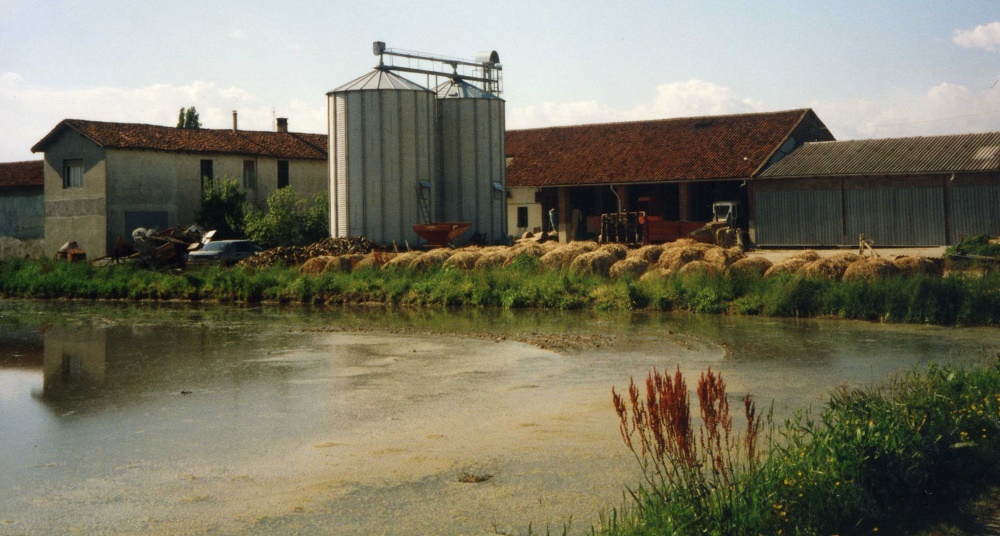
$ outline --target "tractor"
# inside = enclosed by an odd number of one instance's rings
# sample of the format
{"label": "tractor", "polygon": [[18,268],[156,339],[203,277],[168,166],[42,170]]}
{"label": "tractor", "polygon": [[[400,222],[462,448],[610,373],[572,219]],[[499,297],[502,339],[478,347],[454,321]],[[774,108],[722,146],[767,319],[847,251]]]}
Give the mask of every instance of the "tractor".
{"label": "tractor", "polygon": [[724,247],[744,246],[743,231],[736,225],[740,214],[740,201],[722,201],[713,203],[712,209],[713,215],[713,220],[688,234],[689,237],[702,242],[710,243]]}

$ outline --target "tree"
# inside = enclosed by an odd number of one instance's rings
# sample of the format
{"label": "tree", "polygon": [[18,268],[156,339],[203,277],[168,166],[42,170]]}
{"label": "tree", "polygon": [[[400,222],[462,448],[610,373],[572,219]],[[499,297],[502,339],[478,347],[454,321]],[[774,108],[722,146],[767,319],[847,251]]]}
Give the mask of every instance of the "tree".
{"label": "tree", "polygon": [[195,107],[193,106],[186,109],[182,107],[179,112],[177,128],[192,129],[200,129],[201,125],[198,113]]}
{"label": "tree", "polygon": [[248,237],[267,247],[310,244],[328,236],[329,215],[329,198],[324,192],[307,199],[299,198],[290,187],[275,190],[267,199],[266,211],[247,211],[245,218],[245,230]]}
{"label": "tree", "polygon": [[241,192],[236,180],[222,180],[216,188],[211,183],[207,183],[203,192],[200,209],[198,213],[197,222],[207,230],[216,230],[216,239],[241,238],[245,230],[248,210],[245,193]]}

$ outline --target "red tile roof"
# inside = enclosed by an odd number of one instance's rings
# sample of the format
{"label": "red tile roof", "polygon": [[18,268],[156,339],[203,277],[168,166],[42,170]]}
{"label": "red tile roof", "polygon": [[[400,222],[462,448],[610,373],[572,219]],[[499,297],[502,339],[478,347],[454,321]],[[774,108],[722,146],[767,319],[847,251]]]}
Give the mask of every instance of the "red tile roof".
{"label": "red tile roof", "polygon": [[0,188],[29,187],[35,186],[40,187],[44,186],[44,163],[41,159],[35,161],[31,161],[4,163],[0,163]]}
{"label": "red tile roof", "polygon": [[777,112],[599,124],[506,131],[507,186],[545,186],[611,184],[713,179],[736,179],[753,177],[807,117],[818,119],[809,108]]}
{"label": "red tile roof", "polygon": [[32,152],[43,152],[65,128],[75,130],[98,145],[107,148],[175,152],[228,154],[270,157],[288,159],[304,159],[327,160],[327,136],[323,134],[313,134],[261,131],[233,131],[229,129],[187,129],[153,125],[65,119],[32,148]]}

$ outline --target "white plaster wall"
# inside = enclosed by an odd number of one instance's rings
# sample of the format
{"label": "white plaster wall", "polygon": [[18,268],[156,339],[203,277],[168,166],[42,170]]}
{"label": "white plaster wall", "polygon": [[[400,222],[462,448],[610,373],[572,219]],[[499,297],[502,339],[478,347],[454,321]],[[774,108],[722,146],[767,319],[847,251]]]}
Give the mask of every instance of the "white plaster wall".
{"label": "white plaster wall", "polygon": [[[44,181],[45,211],[45,241],[43,251],[44,256],[52,256],[65,242],[76,241],[85,250],[89,259],[107,256],[106,231],[106,179],[105,150],[71,129],[66,129],[45,153]],[[64,160],[82,158],[85,172],[82,188],[63,188],[62,171]]]}
{"label": "white plaster wall", "polygon": [[[534,187],[512,187],[508,189],[511,195],[507,200],[507,212],[508,234],[516,238],[526,231],[534,232],[537,229],[543,228],[543,217],[541,204],[535,202],[535,194],[538,190]],[[528,207],[528,228],[517,228],[517,213],[518,207]]]}

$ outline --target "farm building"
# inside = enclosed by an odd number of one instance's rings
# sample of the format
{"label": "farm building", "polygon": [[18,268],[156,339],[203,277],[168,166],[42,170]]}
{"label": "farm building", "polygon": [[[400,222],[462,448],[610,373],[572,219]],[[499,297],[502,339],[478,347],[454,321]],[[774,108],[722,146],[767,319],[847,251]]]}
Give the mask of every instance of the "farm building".
{"label": "farm building", "polygon": [[245,131],[237,129],[237,118],[234,112],[232,129],[184,129],[163,126],[68,119],[61,122],[32,148],[32,152],[44,152],[44,180],[46,255],[50,255],[64,243],[75,240],[91,259],[109,255],[118,237],[129,237],[134,229],[141,227],[162,229],[174,226],[188,226],[195,223],[203,189],[209,182],[236,179],[250,202],[260,205],[275,189],[288,186],[304,197],[327,190],[326,135],[294,133],[287,130],[287,120],[279,118],[277,131]]}
{"label": "farm building", "polygon": [[38,240],[44,238],[44,164],[41,160],[20,162],[0,163],[0,237],[9,237],[21,240]]}
{"label": "farm building", "polygon": [[858,245],[861,234],[878,246],[932,246],[958,243],[966,235],[986,233],[994,236],[1000,234],[1000,132],[978,134],[808,143],[761,173],[753,182],[753,204],[756,216],[755,241],[762,246],[821,246]]}
{"label": "farm building", "polygon": [[749,190],[751,179],[772,162],[777,162],[805,142],[833,140],[833,136],[811,109],[787,111],[544,128],[507,131],[506,141],[509,234],[517,236],[527,231],[549,230],[549,214],[553,214],[560,241],[593,238],[600,232],[601,213],[643,211],[648,219],[647,231],[650,241],[669,241],[685,235],[712,218],[712,204],[717,201],[739,201],[744,208],[737,224],[743,229],[753,229]]}

